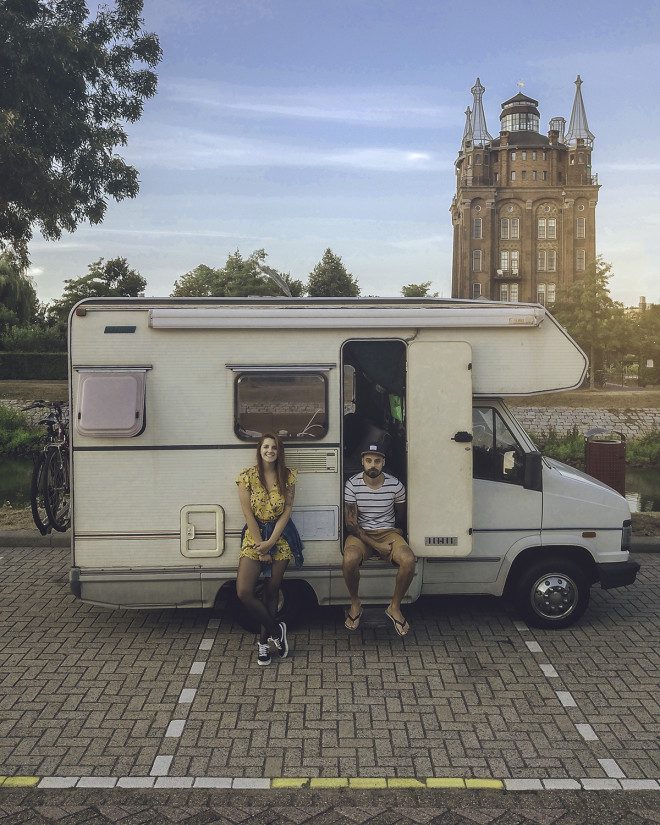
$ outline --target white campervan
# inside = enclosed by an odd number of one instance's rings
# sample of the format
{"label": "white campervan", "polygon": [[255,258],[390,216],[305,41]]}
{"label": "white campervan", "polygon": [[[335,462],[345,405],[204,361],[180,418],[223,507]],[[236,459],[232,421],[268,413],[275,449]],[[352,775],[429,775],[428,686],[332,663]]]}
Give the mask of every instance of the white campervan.
{"label": "white campervan", "polygon": [[[360,447],[378,437],[388,442],[388,470],[407,484],[409,541],[419,561],[408,597],[440,593],[510,595],[527,621],[546,627],[566,627],[584,613],[593,583],[609,588],[632,583],[640,566],[629,560],[631,521],[627,500],[605,485],[559,462],[542,458],[502,398],[579,387],[587,367],[585,355],[545,309],[537,305],[419,299],[84,299],[70,315],[70,366],[72,505],[72,590],[82,600],[101,605],[139,608],[213,606],[234,588],[243,519],[234,482],[241,468],[254,464],[255,440],[265,431],[278,432],[285,442],[287,464],[299,471],[293,518],[305,544],[305,566],[287,573],[280,608],[289,619],[312,598],[324,605],[348,602],[341,570],[344,479],[359,470]],[[388,602],[395,572],[388,564],[368,562],[362,570],[361,595],[366,603]]]}

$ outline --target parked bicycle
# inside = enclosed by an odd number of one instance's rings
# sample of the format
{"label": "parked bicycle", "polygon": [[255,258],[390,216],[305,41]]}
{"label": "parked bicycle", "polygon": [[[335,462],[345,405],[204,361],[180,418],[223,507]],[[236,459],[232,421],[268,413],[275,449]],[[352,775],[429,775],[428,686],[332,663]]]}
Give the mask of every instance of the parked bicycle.
{"label": "parked bicycle", "polygon": [[48,410],[48,414],[38,422],[46,428],[42,448],[35,458],[31,484],[31,506],[34,523],[42,535],[50,533],[52,528],[63,533],[70,525],[70,483],[69,460],[69,407],[65,402],[48,402],[40,400],[27,405],[23,410],[44,409]]}

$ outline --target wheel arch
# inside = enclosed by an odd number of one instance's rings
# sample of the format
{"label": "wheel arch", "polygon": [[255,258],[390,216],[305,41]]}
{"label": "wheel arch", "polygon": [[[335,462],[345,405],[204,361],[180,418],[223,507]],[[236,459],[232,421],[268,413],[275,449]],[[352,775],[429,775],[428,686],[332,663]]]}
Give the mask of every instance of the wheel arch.
{"label": "wheel arch", "polygon": [[578,564],[583,569],[591,584],[595,583],[598,579],[597,567],[594,558],[588,549],[579,545],[535,545],[523,549],[512,562],[507,575],[503,595],[510,596],[517,579],[528,565],[539,562],[548,556],[560,557]]}

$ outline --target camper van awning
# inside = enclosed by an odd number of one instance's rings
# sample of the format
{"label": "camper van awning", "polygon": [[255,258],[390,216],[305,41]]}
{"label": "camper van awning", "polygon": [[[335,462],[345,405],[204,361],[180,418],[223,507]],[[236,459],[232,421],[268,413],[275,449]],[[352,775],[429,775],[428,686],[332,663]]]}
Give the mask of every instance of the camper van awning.
{"label": "camper van awning", "polygon": [[194,307],[154,308],[149,310],[149,325],[156,329],[264,329],[339,328],[354,327],[364,329],[441,327],[448,328],[521,328],[538,327],[546,316],[542,307],[522,306],[505,306],[403,308],[369,307],[362,308],[288,307]]}

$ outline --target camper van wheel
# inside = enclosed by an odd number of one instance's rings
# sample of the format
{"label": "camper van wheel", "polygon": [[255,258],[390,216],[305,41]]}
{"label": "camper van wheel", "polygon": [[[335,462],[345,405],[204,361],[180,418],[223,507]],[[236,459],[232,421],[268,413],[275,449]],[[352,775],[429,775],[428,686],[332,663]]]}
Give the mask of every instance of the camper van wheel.
{"label": "camper van wheel", "polygon": [[526,621],[533,626],[549,629],[560,629],[570,626],[582,616],[588,606],[590,593],[590,584],[584,570],[574,561],[558,556],[549,556],[532,564],[523,570],[515,588],[515,599],[518,610]]}
{"label": "camper van wheel", "polygon": [[[279,594],[277,621],[285,621],[288,627],[295,627],[301,617],[316,601],[312,591],[303,582],[295,581],[288,581],[284,579]],[[231,610],[232,616],[242,628],[249,632],[257,633],[259,629],[254,623],[252,619],[236,595],[234,590]],[[255,592],[260,598],[260,589],[262,585],[258,581]]]}

